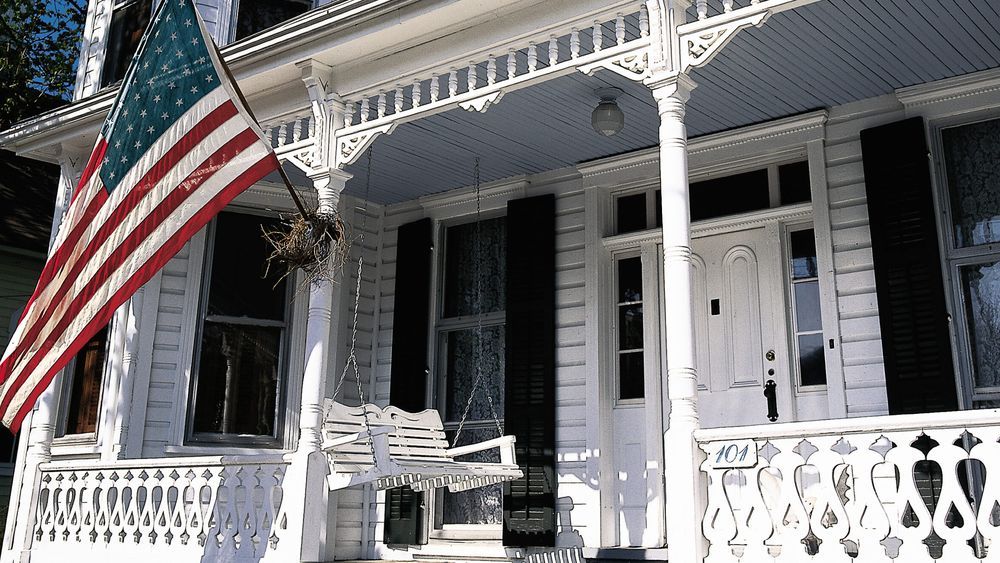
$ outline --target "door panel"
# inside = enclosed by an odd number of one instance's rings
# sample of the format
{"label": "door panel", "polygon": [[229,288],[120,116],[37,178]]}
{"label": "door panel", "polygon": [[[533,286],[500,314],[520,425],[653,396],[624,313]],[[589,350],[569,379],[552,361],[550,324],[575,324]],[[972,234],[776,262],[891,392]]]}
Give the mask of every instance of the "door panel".
{"label": "door panel", "polygon": [[[777,408],[780,422],[794,420],[786,348],[782,343],[785,308],[781,285],[781,265],[776,229],[762,228],[693,239],[694,263],[695,329],[698,333],[699,409],[702,427],[736,426],[767,423],[768,404],[763,390],[770,379],[777,384]],[[768,360],[768,351],[775,351],[774,360]]]}

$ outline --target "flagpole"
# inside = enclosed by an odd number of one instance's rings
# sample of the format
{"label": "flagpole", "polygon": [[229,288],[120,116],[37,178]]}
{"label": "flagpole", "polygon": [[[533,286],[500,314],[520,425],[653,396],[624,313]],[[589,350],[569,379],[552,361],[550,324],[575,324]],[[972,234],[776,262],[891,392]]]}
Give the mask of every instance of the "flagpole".
{"label": "flagpole", "polygon": [[[218,46],[212,41],[214,47],[219,61],[240,101],[247,112],[257,125],[260,126],[258,121],[242,92],[237,82],[223,56]],[[279,164],[277,170],[285,185],[293,201],[301,216],[306,219],[309,215],[299,197],[282,166]]]}

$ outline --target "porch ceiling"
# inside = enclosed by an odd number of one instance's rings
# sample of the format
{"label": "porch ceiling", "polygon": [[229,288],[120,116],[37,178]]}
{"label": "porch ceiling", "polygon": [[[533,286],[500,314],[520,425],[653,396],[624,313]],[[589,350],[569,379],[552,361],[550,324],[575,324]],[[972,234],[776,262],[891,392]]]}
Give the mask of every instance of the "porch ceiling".
{"label": "porch ceiling", "polygon": [[[896,89],[1000,66],[1000,5],[994,0],[824,0],[773,16],[763,27],[743,31],[707,66],[692,73],[698,85],[689,103],[687,117],[689,136],[694,137],[890,93]],[[582,162],[655,145],[658,121],[653,100],[647,88],[606,71],[592,77],[577,73],[508,94],[485,114],[453,110],[400,126],[392,135],[380,137],[375,144],[370,200],[382,203],[395,203],[472,184],[473,157],[481,156],[482,182],[566,167]],[[619,102],[626,116],[626,129],[613,138],[603,138],[591,130],[590,114],[597,101],[592,90],[611,84],[626,92]],[[362,196],[366,185],[366,158],[348,168],[354,175],[348,186],[348,192]]]}

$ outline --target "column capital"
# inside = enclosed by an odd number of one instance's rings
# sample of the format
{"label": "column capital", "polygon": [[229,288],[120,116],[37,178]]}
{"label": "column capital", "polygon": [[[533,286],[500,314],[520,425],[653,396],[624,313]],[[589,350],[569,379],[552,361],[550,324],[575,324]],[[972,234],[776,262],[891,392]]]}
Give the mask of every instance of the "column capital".
{"label": "column capital", "polygon": [[341,193],[346,188],[346,183],[353,175],[341,169],[327,166],[313,171],[307,176],[312,182],[318,198],[318,214],[330,214],[337,210]]}
{"label": "column capital", "polygon": [[685,73],[658,73],[643,82],[652,92],[655,99],[659,102],[669,99],[677,100],[684,104],[689,100],[691,92],[697,87],[697,83]]}

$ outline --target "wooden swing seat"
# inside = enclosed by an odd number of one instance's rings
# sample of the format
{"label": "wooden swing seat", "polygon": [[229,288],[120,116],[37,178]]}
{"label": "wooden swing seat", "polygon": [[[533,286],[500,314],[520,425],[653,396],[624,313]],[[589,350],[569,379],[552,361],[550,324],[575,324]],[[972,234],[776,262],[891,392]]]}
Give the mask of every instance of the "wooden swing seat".
{"label": "wooden swing seat", "polygon": [[[322,448],[330,464],[328,483],[331,490],[372,483],[379,491],[408,485],[417,492],[447,486],[452,493],[517,479],[524,475],[516,463],[514,450],[515,436],[509,435],[475,444],[453,448],[449,446],[438,411],[431,409],[412,413],[390,406],[383,409],[375,405],[348,406],[327,398],[325,405]],[[500,463],[457,461],[458,457],[488,450],[499,447]]]}

